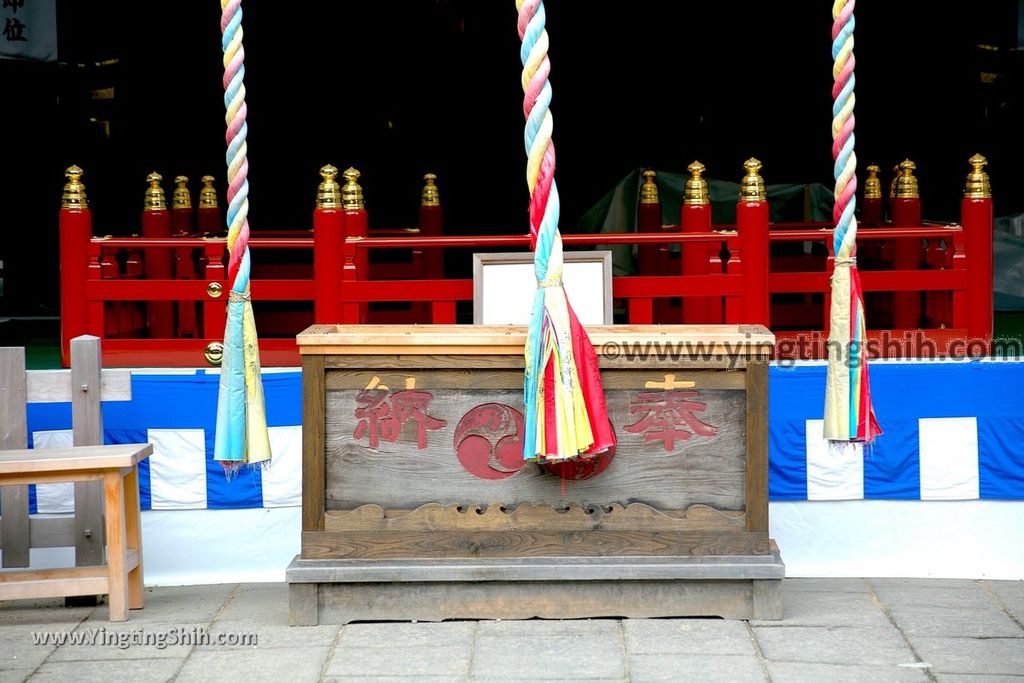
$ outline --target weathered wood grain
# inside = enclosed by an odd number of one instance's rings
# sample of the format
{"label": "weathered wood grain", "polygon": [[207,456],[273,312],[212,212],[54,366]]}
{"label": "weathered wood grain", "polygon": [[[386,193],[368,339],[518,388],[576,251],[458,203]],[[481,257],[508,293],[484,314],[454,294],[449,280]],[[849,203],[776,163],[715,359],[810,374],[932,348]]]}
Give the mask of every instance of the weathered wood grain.
{"label": "weathered wood grain", "polygon": [[302,531],[317,531],[323,529],[325,502],[325,458],[324,454],[325,418],[324,356],[309,356],[303,358],[302,388],[303,396],[303,423],[302,436],[303,448],[302,471]]}
{"label": "weathered wood grain", "polygon": [[507,479],[480,479],[465,470],[456,456],[453,432],[464,414],[478,404],[496,402],[521,409],[521,390],[436,391],[427,414],[447,422],[443,430],[427,432],[428,448],[417,450],[414,420],[406,424],[397,442],[380,441],[376,449],[370,449],[365,435],[359,442],[352,438],[359,421],[355,416],[357,391],[327,391],[325,429],[325,501],[328,509],[352,509],[371,502],[390,509],[412,509],[428,503],[455,504],[484,502],[598,505],[643,503],[660,510],[683,510],[698,503],[722,510],[744,510],[745,454],[744,392],[732,390],[701,390],[699,400],[706,402],[706,410],[697,414],[703,422],[717,427],[717,435],[676,442],[668,453],[661,442],[645,442],[643,434],[628,433],[624,428],[643,416],[630,413],[630,401],[637,397],[638,391],[608,390],[607,405],[619,438],[615,457],[605,471],[588,480],[566,481],[544,472],[538,464],[528,463]]}
{"label": "weathered wood grain", "polygon": [[753,362],[746,373],[747,386],[746,390],[745,431],[746,437],[747,465],[745,487],[745,497],[747,508],[747,529],[751,531],[767,531],[769,527],[768,504],[768,370],[766,361]]}
{"label": "weathered wood grain", "polygon": [[590,556],[681,556],[766,555],[771,552],[767,532],[617,530],[552,531],[507,529],[482,531],[468,530],[303,532],[300,556],[304,559],[389,559]]}
{"label": "weathered wood grain", "polygon": [[[71,362],[71,389],[73,440],[73,446],[103,446],[103,424],[101,394],[101,343],[98,337],[91,335],[81,335],[70,340]],[[104,500],[103,485],[97,481],[84,481],[74,483],[75,539],[75,566],[92,566],[104,564],[104,547],[102,539]]]}
{"label": "weathered wood grain", "polygon": [[[27,415],[26,411],[27,387],[25,365],[25,353],[23,348],[7,347],[0,349],[0,450],[27,448]],[[2,568],[28,567],[30,561],[29,498],[27,485],[0,487],[0,506],[2,513],[0,520],[0,536],[4,544]]]}
{"label": "weathered wood grain", "polygon": [[[613,617],[632,618],[717,616],[730,619],[780,618],[760,615],[754,610],[753,581],[702,580],[698,581],[663,580],[659,581],[599,580],[595,581],[413,583],[352,583],[320,584],[318,623],[335,624],[372,620],[404,620],[437,621],[448,619],[527,619],[536,617],[554,619]],[[781,591],[777,597],[778,607],[771,612],[782,614]]]}
{"label": "weathered wood grain", "polygon": [[[480,391],[497,389],[520,390],[523,384],[523,370],[501,369],[430,368],[426,369],[408,368],[399,371],[389,368],[369,369],[336,369],[327,371],[325,382],[326,390],[360,390],[372,385],[385,386],[395,390],[404,388],[408,380],[414,380],[416,390],[458,389]],[[645,390],[649,384],[665,384],[667,374],[677,383],[686,383],[686,387],[697,390],[716,389],[729,389],[746,390],[746,380],[743,372],[724,370],[677,370],[663,367],[653,370],[640,371],[608,370],[602,373],[602,385],[605,390],[620,389]]]}
{"label": "weathered wood grain", "polygon": [[575,504],[559,509],[546,505],[521,504],[516,506],[506,506],[500,503],[485,505],[443,505],[431,503],[412,510],[386,510],[378,505],[368,504],[353,510],[331,510],[326,513],[325,531],[415,531],[445,529],[462,530],[485,530],[500,529],[530,531],[556,530],[569,531],[598,529],[609,530],[643,529],[649,531],[715,530],[736,531],[745,529],[744,512],[721,511],[702,505],[694,505],[686,510],[663,512],[637,502],[624,506],[616,504],[605,507],[594,505],[585,508]]}

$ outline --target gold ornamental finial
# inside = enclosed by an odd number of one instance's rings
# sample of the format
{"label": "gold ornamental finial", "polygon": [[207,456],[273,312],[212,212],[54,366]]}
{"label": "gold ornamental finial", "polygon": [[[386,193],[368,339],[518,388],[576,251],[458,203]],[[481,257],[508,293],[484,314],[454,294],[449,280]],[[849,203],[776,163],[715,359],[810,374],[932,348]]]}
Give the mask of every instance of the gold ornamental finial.
{"label": "gold ornamental finial", "polygon": [[153,172],[148,175],[146,179],[150,186],[145,191],[144,208],[145,211],[154,211],[167,210],[166,201],[164,191],[160,184],[162,177],[158,172]]}
{"label": "gold ornamental finial", "polygon": [[640,190],[640,204],[656,204],[660,203],[659,197],[658,186],[655,180],[657,173],[652,169],[646,169],[642,174],[644,180]]}
{"label": "gold ornamental finial", "polygon": [[185,175],[180,175],[175,177],[174,181],[176,185],[172,195],[172,208],[177,209],[192,209],[191,196],[187,184],[189,179]]}
{"label": "gold ornamental finial", "polygon": [[342,200],[341,187],[335,179],[339,170],[331,164],[322,166],[319,172],[323,180],[318,187],[316,197],[316,208],[325,209],[336,209],[342,207]]}
{"label": "gold ornamental finial", "polygon": [[356,181],[361,175],[359,171],[353,167],[350,167],[343,172],[346,182],[341,191],[342,201],[343,208],[347,210],[360,210],[365,208],[363,194],[361,186]]}
{"label": "gold ornamental finial", "polygon": [[871,164],[866,167],[868,175],[865,181],[863,199],[881,199],[882,195],[881,186],[881,182],[877,175],[880,171],[880,167],[875,164]]}
{"label": "gold ornamental finial", "polygon": [[963,197],[971,199],[992,198],[989,176],[983,169],[988,163],[986,158],[979,154],[976,154],[968,160],[972,167],[972,171],[968,173]]}
{"label": "gold ornamental finial", "polygon": [[701,176],[705,170],[705,166],[698,161],[695,161],[686,168],[691,174],[691,178],[686,181],[684,192],[684,205],[705,205],[710,204],[708,182]]}
{"label": "gold ornamental finial", "polygon": [[437,176],[432,173],[428,173],[423,176],[425,183],[421,195],[421,206],[440,206],[439,191],[435,183]]}
{"label": "gold ornamental finial", "polygon": [[215,181],[215,177],[211,175],[204,175],[201,179],[204,185],[200,190],[199,197],[199,208],[218,208],[218,199],[216,190],[213,185]]}
{"label": "gold ornamental finial", "polygon": [[204,348],[204,356],[206,360],[210,365],[219,366],[222,362],[224,350],[223,344],[220,342],[211,342]]}
{"label": "gold ornamental finial", "polygon": [[916,169],[916,164],[908,159],[903,160],[899,165],[900,174],[896,179],[895,197],[900,198],[920,198],[918,180],[913,174]]}
{"label": "gold ornamental finial", "polygon": [[743,166],[747,173],[741,182],[740,197],[740,202],[763,202],[767,201],[767,195],[764,181],[759,172],[762,166],[760,161],[753,157],[744,162]]}
{"label": "gold ornamental finial", "polygon": [[83,209],[88,208],[88,202],[84,184],[79,181],[84,172],[81,168],[76,165],[72,165],[66,169],[65,176],[68,180],[63,189],[61,204],[61,208],[72,209]]}
{"label": "gold ornamental finial", "polygon": [[895,198],[896,194],[896,189],[897,183],[900,173],[899,168],[899,164],[893,165],[892,172],[893,174],[889,189],[889,199]]}

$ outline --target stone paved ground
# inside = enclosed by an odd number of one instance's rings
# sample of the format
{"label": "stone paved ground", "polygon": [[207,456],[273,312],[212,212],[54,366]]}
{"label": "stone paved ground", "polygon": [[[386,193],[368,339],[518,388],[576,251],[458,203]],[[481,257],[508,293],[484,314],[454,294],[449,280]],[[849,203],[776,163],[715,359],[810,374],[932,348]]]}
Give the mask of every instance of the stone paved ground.
{"label": "stone paved ground", "polygon": [[[124,624],[108,624],[106,607],[63,608],[61,601],[0,603],[0,683],[29,681],[175,681],[179,682],[412,680],[416,682],[481,680],[722,681],[806,681],[836,683],[871,681],[1024,681],[1024,582],[886,579],[787,579],[784,583],[786,616],[782,622],[752,622],[694,619],[409,623],[372,623],[304,628],[287,626],[287,592],[285,584],[249,584],[147,589],[147,605]],[[33,634],[93,634],[111,641],[130,631],[153,638],[205,628],[212,638],[256,633],[258,645],[135,645],[121,649],[115,645],[33,644]]]}

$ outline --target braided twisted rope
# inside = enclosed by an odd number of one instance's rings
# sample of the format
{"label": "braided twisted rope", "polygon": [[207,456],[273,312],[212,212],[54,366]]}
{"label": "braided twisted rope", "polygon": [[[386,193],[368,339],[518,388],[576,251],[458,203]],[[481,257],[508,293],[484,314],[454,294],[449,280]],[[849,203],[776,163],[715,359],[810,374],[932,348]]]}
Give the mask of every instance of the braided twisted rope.
{"label": "braided twisted rope", "polygon": [[228,275],[231,285],[228,301],[214,449],[214,459],[221,462],[229,477],[243,463],[255,463],[269,460],[271,456],[266,420],[256,329],[250,298],[250,269],[248,210],[246,94],[244,83],[244,57],[241,0],[221,0],[221,23],[224,73],[223,77],[227,147],[228,207],[227,211],[229,260]]}
{"label": "braided twisted rope", "polygon": [[835,188],[835,200],[833,212],[834,231],[834,251],[837,258],[852,258],[856,252],[857,223],[854,214],[856,203],[855,195],[857,186],[854,126],[855,88],[855,59],[853,54],[855,21],[853,11],[857,0],[836,0],[833,7],[832,47],[834,84],[832,94],[834,102],[832,127]]}

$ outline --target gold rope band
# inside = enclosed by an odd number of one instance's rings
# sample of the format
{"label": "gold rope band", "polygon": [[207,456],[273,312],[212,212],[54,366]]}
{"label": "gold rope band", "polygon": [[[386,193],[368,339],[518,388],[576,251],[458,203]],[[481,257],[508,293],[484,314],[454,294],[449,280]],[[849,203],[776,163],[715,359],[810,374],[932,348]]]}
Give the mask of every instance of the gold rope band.
{"label": "gold rope band", "polygon": [[537,282],[537,288],[562,287],[562,281],[560,277],[554,278],[546,278]]}
{"label": "gold rope band", "polygon": [[241,292],[229,291],[228,303],[248,302],[251,301],[251,297],[250,293],[246,292],[239,293]]}
{"label": "gold rope band", "polygon": [[847,258],[836,258],[834,262],[835,266],[840,267],[838,266],[852,267],[856,266],[857,262],[856,257],[851,257]]}

